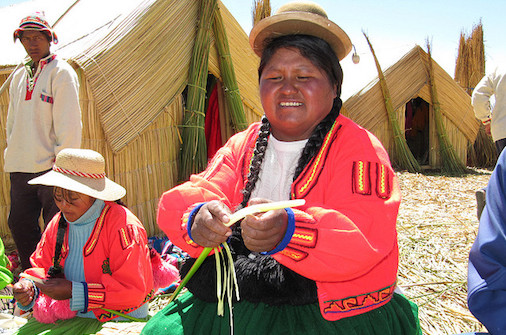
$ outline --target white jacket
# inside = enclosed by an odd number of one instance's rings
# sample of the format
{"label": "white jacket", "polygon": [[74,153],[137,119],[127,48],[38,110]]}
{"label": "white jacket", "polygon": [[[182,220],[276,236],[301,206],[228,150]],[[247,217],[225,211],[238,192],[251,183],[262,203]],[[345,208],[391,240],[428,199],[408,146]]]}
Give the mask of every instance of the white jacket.
{"label": "white jacket", "polygon": [[[474,108],[475,116],[482,121],[484,121],[491,118],[491,131],[494,142],[495,141],[506,138],[506,73],[502,69],[496,68],[495,71],[482,78],[475,88],[472,95],[472,103]],[[495,101],[492,108],[491,98],[494,97]]]}
{"label": "white jacket", "polygon": [[82,128],[78,92],[79,84],[77,75],[73,69],[68,63],[57,58],[52,54],[40,61],[35,76],[36,80],[31,97],[27,93],[27,71],[24,67],[15,72],[10,86],[9,99],[10,97],[6,128],[7,138],[7,147],[4,153],[4,172],[24,172],[31,173],[40,172],[51,168],[58,152],[64,148],[80,148]]}

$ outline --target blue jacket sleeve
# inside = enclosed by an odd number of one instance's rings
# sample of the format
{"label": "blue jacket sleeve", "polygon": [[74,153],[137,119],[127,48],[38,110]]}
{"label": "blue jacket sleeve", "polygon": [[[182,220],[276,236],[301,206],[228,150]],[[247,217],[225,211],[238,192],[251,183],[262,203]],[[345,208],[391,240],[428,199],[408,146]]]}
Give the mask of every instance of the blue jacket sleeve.
{"label": "blue jacket sleeve", "polygon": [[468,305],[471,312],[488,330],[492,334],[506,334],[506,213],[506,151],[503,151],[499,158],[496,166],[488,184],[486,194],[486,204],[481,217],[477,237],[471,249],[469,257],[468,280]]}

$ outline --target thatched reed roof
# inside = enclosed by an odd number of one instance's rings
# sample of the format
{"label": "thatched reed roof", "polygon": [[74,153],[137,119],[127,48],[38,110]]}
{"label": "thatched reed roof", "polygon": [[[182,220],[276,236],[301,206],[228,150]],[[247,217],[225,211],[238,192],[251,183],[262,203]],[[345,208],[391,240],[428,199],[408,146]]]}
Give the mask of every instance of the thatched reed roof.
{"label": "thatched reed roof", "polygon": [[[198,22],[200,2],[187,0],[146,1],[138,7],[102,40],[81,53],[72,58],[86,73],[95,96],[97,108],[107,140],[114,151],[118,151],[139,135],[186,87],[188,79],[188,73]],[[231,48],[231,55],[234,62],[240,90],[246,104],[261,115],[256,80],[257,59],[250,49],[246,35],[232,16],[224,7],[220,5]],[[211,47],[210,64],[210,72],[220,79],[219,61],[215,48]]]}
{"label": "thatched reed roof", "polygon": [[[390,91],[393,108],[397,110],[413,98],[420,97],[430,103],[431,99],[428,77],[428,55],[420,46],[416,46],[396,63],[383,72]],[[435,78],[442,114],[454,124],[471,143],[475,141],[479,128],[479,123],[475,118],[469,95],[434,61],[434,68]],[[373,129],[379,124],[389,122],[379,83],[377,78],[353,96],[344,103],[343,114],[350,116],[355,122],[368,129]]]}

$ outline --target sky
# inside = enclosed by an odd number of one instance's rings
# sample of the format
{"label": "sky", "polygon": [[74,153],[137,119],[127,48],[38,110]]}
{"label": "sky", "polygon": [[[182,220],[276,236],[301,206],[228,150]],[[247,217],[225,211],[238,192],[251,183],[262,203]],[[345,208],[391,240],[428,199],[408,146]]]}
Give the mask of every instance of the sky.
{"label": "sky", "polygon": [[[435,61],[453,78],[460,34],[470,35],[474,26],[481,21],[483,25],[485,45],[486,71],[490,72],[499,64],[506,59],[506,16],[506,0],[489,0],[485,1],[467,0],[356,0],[349,1],[333,0],[314,0],[325,9],[330,19],[340,26],[349,36],[361,59],[359,64],[353,64],[350,55],[341,61],[344,73],[342,96],[344,100],[364,87],[377,76],[377,71],[370,51],[362,32],[368,35],[383,70],[385,70],[397,61],[417,44],[426,50],[427,40],[431,43],[432,54]],[[249,36],[252,25],[252,16],[253,0],[221,0]],[[270,0],[273,13],[283,4],[287,2],[286,0]],[[0,7],[6,6],[27,0],[0,0]]]}
{"label": "sky", "polygon": [[[506,58],[506,1],[500,0],[474,1],[466,0],[353,0],[346,1],[336,0],[314,0],[326,10],[328,17],[342,28],[349,36],[362,60],[356,65],[351,62],[351,54],[341,62],[344,71],[343,92],[344,99],[357,92],[377,76],[373,58],[362,31],[368,35],[383,70],[392,65],[417,44],[427,51],[427,39],[431,42],[432,57],[453,78],[460,36],[462,32],[469,37],[474,26],[482,22],[484,33],[486,65],[486,72],[491,71]],[[222,0],[225,6],[229,9],[248,35],[252,26],[252,16],[253,0]],[[283,0],[270,0],[273,13],[282,5],[289,1]]]}

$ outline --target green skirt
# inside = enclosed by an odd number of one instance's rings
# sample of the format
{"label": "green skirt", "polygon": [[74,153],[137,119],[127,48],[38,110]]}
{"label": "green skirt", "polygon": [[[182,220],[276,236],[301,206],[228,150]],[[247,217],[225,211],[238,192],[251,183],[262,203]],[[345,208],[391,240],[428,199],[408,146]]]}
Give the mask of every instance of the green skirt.
{"label": "green skirt", "polygon": [[35,318],[30,319],[27,323],[20,328],[15,334],[24,335],[38,335],[36,334],[67,335],[71,334],[78,335],[89,335],[94,334],[101,330],[103,323],[96,319],[75,317],[67,320],[59,320],[54,323],[47,324],[38,322]]}
{"label": "green skirt", "polygon": [[[321,315],[318,304],[295,306],[290,305],[272,306],[260,303],[256,304],[244,301],[233,304],[233,334],[249,335],[266,334],[335,334],[358,335],[388,335],[392,334],[407,335],[422,335],[419,323],[417,306],[401,295],[395,294],[392,300],[383,306],[363,314],[335,321],[327,321]],[[187,293],[153,316],[148,322],[140,334],[150,335],[167,334],[215,334],[222,335],[231,333],[230,321],[227,308],[223,317],[217,316],[217,304],[208,303],[196,298],[191,293]]]}

